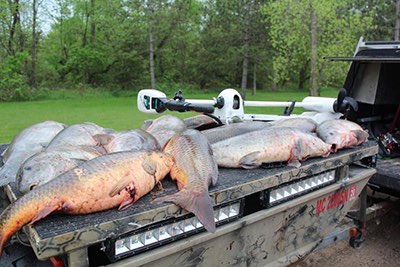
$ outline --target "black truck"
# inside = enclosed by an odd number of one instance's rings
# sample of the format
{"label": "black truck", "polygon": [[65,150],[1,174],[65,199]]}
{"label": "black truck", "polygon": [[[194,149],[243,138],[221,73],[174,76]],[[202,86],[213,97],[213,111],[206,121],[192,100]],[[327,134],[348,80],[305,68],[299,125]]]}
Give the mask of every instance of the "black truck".
{"label": "black truck", "polygon": [[341,57],[329,58],[332,60],[349,61],[351,64],[345,81],[344,86],[350,96],[357,101],[359,108],[357,112],[351,112],[349,115],[350,119],[357,122],[369,131],[370,137],[375,140],[379,145],[379,157],[376,168],[377,172],[370,180],[368,184],[374,191],[381,192],[400,197],[400,133],[399,129],[400,119],[400,92],[397,88],[400,83],[400,41],[364,41],[362,36],[357,45],[354,55],[351,57]]}

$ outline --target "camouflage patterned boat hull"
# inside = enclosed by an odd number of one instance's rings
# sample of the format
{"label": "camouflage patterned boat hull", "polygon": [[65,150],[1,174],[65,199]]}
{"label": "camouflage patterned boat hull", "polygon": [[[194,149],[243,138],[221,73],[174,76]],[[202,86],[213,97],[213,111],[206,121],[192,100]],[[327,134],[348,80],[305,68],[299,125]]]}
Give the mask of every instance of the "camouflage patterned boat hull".
{"label": "camouflage patterned boat hull", "polygon": [[[180,241],[164,246],[153,251],[123,260],[108,266],[153,266],[157,267],[170,266],[197,266],[201,267],[212,266],[287,266],[296,262],[316,249],[323,238],[336,228],[353,204],[358,195],[366,184],[369,178],[375,171],[371,169],[363,169],[354,177],[350,176],[350,182],[344,182],[332,185],[321,190],[288,202],[289,208],[285,205],[279,205],[266,211],[261,211],[242,218],[228,225],[219,228],[214,235],[206,233],[187,240]],[[346,201],[343,205],[339,205],[326,203],[324,211],[317,214],[318,201],[322,199],[328,199],[335,194],[340,194],[347,190],[349,191],[356,187],[356,192],[352,200]]]}

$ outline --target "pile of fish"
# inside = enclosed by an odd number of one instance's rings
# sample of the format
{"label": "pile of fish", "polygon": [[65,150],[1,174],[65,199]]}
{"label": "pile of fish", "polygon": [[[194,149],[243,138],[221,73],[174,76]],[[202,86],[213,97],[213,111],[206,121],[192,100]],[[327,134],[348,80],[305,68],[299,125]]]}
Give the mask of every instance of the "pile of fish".
{"label": "pile of fish", "polygon": [[84,123],[67,126],[53,121],[46,121],[27,128],[17,135],[2,155],[4,165],[0,169],[0,186],[10,183],[15,183],[17,189],[22,196],[10,205],[0,216],[0,256],[7,240],[17,231],[27,224],[32,224],[54,212],[61,212],[69,214],[85,214],[113,208],[124,209],[129,207],[141,197],[151,191],[169,173],[172,180],[176,181],[179,192],[173,195],[156,198],[155,202],[173,202],[196,215],[208,232],[215,232],[215,226],[212,201],[207,190],[218,183],[218,167],[252,169],[265,163],[284,162],[291,166],[299,167],[302,161],[312,157],[326,156],[341,149],[358,145],[367,140],[368,134],[357,123],[341,120],[331,120],[318,124],[313,120],[305,118],[291,118],[274,122],[245,122],[215,127],[220,124],[215,118],[204,115],[182,120],[168,114],[151,121],[145,121],[142,128],[119,132],[99,126],[93,123]]}

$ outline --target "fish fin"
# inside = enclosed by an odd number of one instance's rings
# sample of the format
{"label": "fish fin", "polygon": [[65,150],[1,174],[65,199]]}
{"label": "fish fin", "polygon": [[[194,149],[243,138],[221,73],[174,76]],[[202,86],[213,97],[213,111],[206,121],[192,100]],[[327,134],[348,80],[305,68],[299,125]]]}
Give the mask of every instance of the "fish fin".
{"label": "fish fin", "polygon": [[300,168],[301,164],[299,160],[291,160],[288,162],[288,166],[291,166],[296,168]]}
{"label": "fish fin", "polygon": [[353,130],[350,132],[352,132],[357,140],[357,143],[360,144],[368,139],[369,135],[366,131],[362,130]]}
{"label": "fish fin", "polygon": [[211,146],[208,142],[208,152],[210,156],[213,156],[214,154]]}
{"label": "fish fin", "polygon": [[7,243],[8,238],[5,237],[3,233],[2,235],[0,232],[0,256],[1,258],[4,248],[6,241]]}
{"label": "fish fin", "polygon": [[212,174],[210,174],[210,178],[212,179],[208,179],[211,181],[211,185],[214,186],[217,184],[218,180],[218,166],[216,169],[216,172]]}
{"label": "fish fin", "polygon": [[[14,233],[14,232],[7,231],[2,229],[0,229],[0,259],[4,250],[4,248],[7,242]],[[2,267],[3,265],[0,264]]]}
{"label": "fish fin", "polygon": [[333,154],[335,150],[335,146],[330,144],[327,144],[329,147],[326,153],[321,156],[324,157],[328,157],[332,152]]}
{"label": "fish fin", "polygon": [[155,175],[157,168],[157,167],[156,163],[152,160],[148,158],[146,158],[142,163],[142,167],[147,173],[151,175]]}
{"label": "fish fin", "polygon": [[93,138],[100,146],[104,146],[108,144],[113,138],[110,134],[97,134],[93,136]]}
{"label": "fish fin", "polygon": [[195,215],[203,225],[208,232],[214,233],[216,229],[214,217],[214,213],[212,204],[211,199],[206,189],[204,192],[197,193],[184,189],[175,194],[156,199],[154,202],[156,203],[167,202],[172,202],[181,207],[195,214]]}
{"label": "fish fin", "polygon": [[292,148],[291,152],[291,156],[289,160],[290,162],[293,159],[299,159],[302,153],[303,148],[304,148],[302,140],[298,139],[295,143],[293,147]]}
{"label": "fish fin", "polygon": [[150,120],[145,120],[142,125],[141,128],[143,130],[147,130],[149,127],[150,126],[152,125],[153,121],[154,120],[148,119]]}
{"label": "fish fin", "polygon": [[253,152],[242,157],[239,161],[239,166],[245,169],[252,169],[257,167],[261,165],[258,160],[258,159],[261,154],[260,150],[255,152]]}
{"label": "fish fin", "polygon": [[124,200],[124,202],[123,200],[118,208],[119,211],[126,209],[131,206],[132,206],[132,205],[134,202],[134,198],[130,197],[129,198]]}
{"label": "fish fin", "polygon": [[82,159],[76,158],[71,158],[71,159],[74,163],[74,165],[75,163],[77,167],[78,166],[84,163],[85,162],[87,161]]}
{"label": "fish fin", "polygon": [[35,216],[32,219],[29,224],[30,225],[31,225],[35,222],[40,220],[40,219],[44,218],[53,212],[60,209],[60,205],[57,204],[52,206],[50,205],[45,206],[44,208],[37,212]]}
{"label": "fish fin", "polygon": [[[166,149],[167,146],[170,142],[172,138],[172,136],[170,139],[166,140],[163,146],[161,147],[161,143],[159,143],[159,144],[161,148],[161,151],[166,152],[167,152]],[[158,142],[158,139],[157,140]]]}
{"label": "fish fin", "polygon": [[214,186],[217,184],[218,178],[218,166],[214,157],[212,148],[210,144],[208,142],[208,149],[210,157],[214,160],[212,160],[212,165],[213,163],[216,165],[212,166],[212,171],[210,175],[210,179],[209,180],[211,181],[211,185]]}
{"label": "fish fin", "polygon": [[109,194],[110,197],[113,197],[123,190],[129,183],[133,181],[132,177],[130,176],[126,176],[122,178],[117,182],[117,183],[112,189]]}
{"label": "fish fin", "polygon": [[178,187],[179,191],[180,190],[189,183],[189,177],[185,170],[181,168],[175,166],[171,168],[170,176],[172,180],[176,180]]}

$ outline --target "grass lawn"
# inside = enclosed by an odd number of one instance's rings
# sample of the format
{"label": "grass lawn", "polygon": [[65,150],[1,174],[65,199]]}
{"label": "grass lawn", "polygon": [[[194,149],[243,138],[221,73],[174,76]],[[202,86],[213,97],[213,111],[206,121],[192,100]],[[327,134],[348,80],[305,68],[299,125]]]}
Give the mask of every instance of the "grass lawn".
{"label": "grass lawn", "polygon": [[[155,115],[142,113],[137,110],[136,101],[136,97],[122,97],[98,96],[71,99],[19,102],[0,103],[0,143],[9,143],[18,132],[27,127],[33,124],[48,120],[52,120],[64,123],[69,125],[84,122],[93,122],[104,127],[112,128],[116,130],[123,130],[136,128],[140,128],[144,120],[156,118],[161,115]],[[268,100],[275,101],[280,100],[284,101],[291,100],[295,100],[300,101],[307,96],[307,92],[273,92],[259,91],[256,96],[251,96],[250,90],[246,100]],[[282,114],[283,108],[256,108],[245,108],[245,113],[272,114]],[[213,91],[209,93],[195,93],[188,95],[184,94],[187,99],[211,99],[217,96]],[[330,89],[321,91],[321,96],[334,97],[337,95],[337,90]],[[175,112],[165,112],[183,118],[197,115],[193,112],[181,113]]]}

